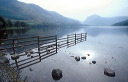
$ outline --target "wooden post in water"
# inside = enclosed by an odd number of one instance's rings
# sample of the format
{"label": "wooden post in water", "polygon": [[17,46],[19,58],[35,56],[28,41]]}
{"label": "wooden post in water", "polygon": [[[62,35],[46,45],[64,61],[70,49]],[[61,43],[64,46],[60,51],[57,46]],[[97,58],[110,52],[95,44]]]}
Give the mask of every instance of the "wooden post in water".
{"label": "wooden post in water", "polygon": [[[16,55],[15,43],[15,39],[13,39],[13,55]],[[17,59],[15,59],[15,63],[17,68],[19,67],[18,64]]]}
{"label": "wooden post in water", "polygon": [[76,44],[76,33],[75,35],[75,46]]}
{"label": "wooden post in water", "polygon": [[86,42],[87,33],[85,33],[85,40]]}
{"label": "wooden post in water", "polygon": [[40,62],[41,60],[41,58],[40,53],[41,55],[40,50],[40,40],[39,36],[37,36],[38,42],[38,51]]}
{"label": "wooden post in water", "polygon": [[16,67],[19,68],[18,64],[17,59],[15,59]]}
{"label": "wooden post in water", "polygon": [[58,49],[57,44],[57,35],[55,36],[56,44],[56,54],[57,52],[57,47]]}
{"label": "wooden post in water", "polygon": [[82,41],[82,32],[81,34],[81,43]]}
{"label": "wooden post in water", "polygon": [[67,36],[67,49],[68,47],[68,34]]}
{"label": "wooden post in water", "polygon": [[13,54],[15,54],[16,53],[15,48],[15,39],[13,39]]}

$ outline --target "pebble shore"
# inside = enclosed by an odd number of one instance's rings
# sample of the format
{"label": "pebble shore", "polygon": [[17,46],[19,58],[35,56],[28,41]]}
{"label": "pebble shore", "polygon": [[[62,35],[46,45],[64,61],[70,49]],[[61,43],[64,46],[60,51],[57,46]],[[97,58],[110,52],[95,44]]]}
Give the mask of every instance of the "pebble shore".
{"label": "pebble shore", "polygon": [[21,82],[17,80],[19,79],[17,79],[18,77],[18,73],[15,71],[17,70],[15,70],[8,65],[6,65],[0,64],[0,82]]}

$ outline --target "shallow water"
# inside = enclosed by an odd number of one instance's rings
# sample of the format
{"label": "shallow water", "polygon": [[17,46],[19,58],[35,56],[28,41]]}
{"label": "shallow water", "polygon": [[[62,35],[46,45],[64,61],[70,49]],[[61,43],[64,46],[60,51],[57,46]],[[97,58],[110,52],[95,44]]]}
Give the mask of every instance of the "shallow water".
{"label": "shallow water", "polygon": [[[33,29],[31,30],[27,33],[23,35],[19,35],[11,36],[9,37],[31,36],[37,35],[42,36],[54,35],[58,35],[58,38],[64,37],[68,34],[77,33],[83,33],[87,32],[87,40],[76,45],[68,48],[66,47],[59,49],[58,53],[43,60],[39,63],[29,67],[22,69],[22,71],[20,74],[23,80],[25,77],[27,77],[29,82],[53,82],[56,80],[53,80],[52,75],[52,70],[55,69],[61,69],[63,72],[63,77],[57,82],[128,82],[128,77],[127,79],[128,73],[128,63],[127,65],[128,59],[127,61],[128,55],[128,43],[127,45],[128,39],[128,27],[116,27],[106,26],[102,27],[101,25],[100,27],[94,26],[96,27],[91,26],[85,27],[66,27],[43,29]],[[115,71],[115,77],[109,77],[105,75],[104,74],[104,68],[113,68]],[[86,56],[86,58],[85,60],[75,61],[76,60],[72,57],[70,56]],[[96,64],[92,64],[91,62],[96,60]],[[32,71],[29,70],[31,67]],[[86,55],[89,54],[90,54],[90,56]]]}

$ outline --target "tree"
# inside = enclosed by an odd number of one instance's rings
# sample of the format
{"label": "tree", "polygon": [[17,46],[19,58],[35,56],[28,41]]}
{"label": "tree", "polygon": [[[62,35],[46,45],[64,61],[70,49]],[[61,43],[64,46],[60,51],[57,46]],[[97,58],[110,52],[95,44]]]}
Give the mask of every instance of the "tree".
{"label": "tree", "polygon": [[0,29],[2,29],[6,28],[6,22],[4,18],[0,16]]}
{"label": "tree", "polygon": [[26,27],[26,23],[25,22],[21,22],[21,27]]}
{"label": "tree", "polygon": [[20,21],[16,21],[15,23],[15,27],[21,27],[21,22]]}
{"label": "tree", "polygon": [[8,26],[9,27],[13,27],[13,24],[11,20],[7,20]]}
{"label": "tree", "polygon": [[[7,35],[6,24],[7,24],[4,18],[0,16],[0,39],[6,38],[8,34]],[[1,43],[1,42],[0,41],[0,43]]]}

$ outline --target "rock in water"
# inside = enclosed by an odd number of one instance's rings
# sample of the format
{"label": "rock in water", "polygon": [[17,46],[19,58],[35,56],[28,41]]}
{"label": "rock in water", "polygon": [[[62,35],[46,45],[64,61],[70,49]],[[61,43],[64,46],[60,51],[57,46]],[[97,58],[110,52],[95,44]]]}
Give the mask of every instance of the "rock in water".
{"label": "rock in water", "polygon": [[76,56],[75,59],[76,61],[80,61],[80,57],[78,56]]}
{"label": "rock in water", "polygon": [[81,59],[86,59],[86,56],[82,56],[84,57],[81,57]]}
{"label": "rock in water", "polygon": [[58,69],[53,69],[52,73],[52,77],[54,80],[58,80],[62,78],[63,77],[62,72],[62,70]]}
{"label": "rock in water", "polygon": [[111,77],[115,77],[115,71],[111,68],[104,68],[104,74]]}
{"label": "rock in water", "polygon": [[96,61],[92,61],[93,64],[96,64]]}
{"label": "rock in water", "polygon": [[15,54],[16,55],[12,55],[11,58],[13,60],[19,59],[19,55]]}
{"label": "rock in water", "polygon": [[86,54],[89,56],[90,56],[90,54]]}
{"label": "rock in water", "polygon": [[33,71],[32,68],[29,68],[30,71]]}

